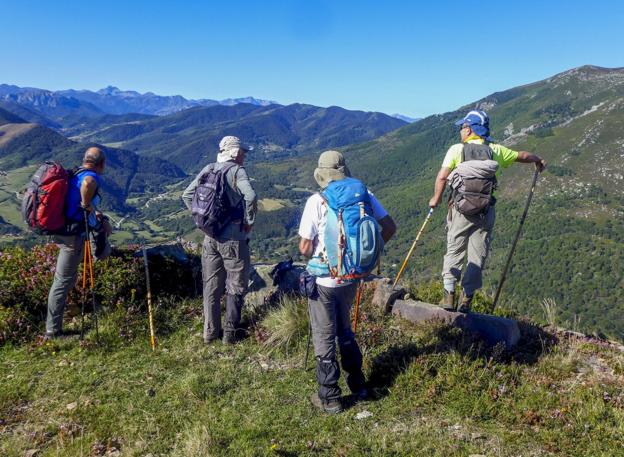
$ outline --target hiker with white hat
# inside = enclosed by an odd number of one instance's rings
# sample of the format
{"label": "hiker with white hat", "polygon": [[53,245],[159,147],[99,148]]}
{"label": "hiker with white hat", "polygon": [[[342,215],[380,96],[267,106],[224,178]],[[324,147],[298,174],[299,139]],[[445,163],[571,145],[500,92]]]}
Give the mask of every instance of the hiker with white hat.
{"label": "hiker with white hat", "polygon": [[223,343],[234,344],[239,340],[242,334],[240,327],[241,311],[247,289],[250,267],[249,234],[255,221],[257,209],[257,197],[243,165],[247,152],[252,149],[235,136],[225,136],[220,142],[216,163],[209,164],[200,172],[183,193],[182,198],[186,206],[192,213],[197,226],[205,233],[202,254],[204,325],[203,339],[207,343],[212,343],[221,337],[221,299],[224,291],[226,295],[226,312],[223,335]]}
{"label": "hiker with white hat", "polygon": [[[507,168],[515,162],[535,164],[536,169],[541,172],[546,167],[546,162],[536,155],[525,151],[515,151],[494,142],[490,136],[489,117],[484,111],[472,110],[466,116],[455,123],[459,128],[461,142],[450,147],[447,152],[435,181],[434,193],[428,205],[433,209],[440,204],[447,183],[451,190],[447,220],[447,250],[444,259],[443,273],[444,297],[441,305],[446,309],[469,313],[475,292],[482,286],[482,273],[489,250],[495,218],[495,202],[494,191],[497,185],[497,176],[500,168]],[[462,276],[462,264],[467,253],[467,263],[462,280],[462,298],[457,308],[455,302],[455,286]]]}
{"label": "hiker with white hat", "polygon": [[[337,360],[336,339],[340,350],[342,368],[346,373],[346,382],[356,400],[365,400],[368,394],[362,369],[362,355],[351,328],[350,311],[356,295],[358,280],[368,275],[377,263],[384,242],[389,240],[395,233],[396,227],[393,220],[372,193],[359,181],[352,177],[341,152],[327,150],[320,155],[314,177],[321,190],[308,198],[302,215],[298,232],[300,236],[299,251],[309,259],[306,273],[301,278],[302,288],[308,297],[312,337],[317,364],[316,375],[319,388],[312,398],[313,405],[328,413],[340,413],[343,408],[340,388],[338,382],[340,371]],[[353,257],[339,251],[354,241],[358,244],[358,259],[353,262]],[[354,237],[350,235],[350,226],[356,226],[358,235]],[[361,243],[360,236],[367,239]],[[337,264],[332,261],[338,257]]]}

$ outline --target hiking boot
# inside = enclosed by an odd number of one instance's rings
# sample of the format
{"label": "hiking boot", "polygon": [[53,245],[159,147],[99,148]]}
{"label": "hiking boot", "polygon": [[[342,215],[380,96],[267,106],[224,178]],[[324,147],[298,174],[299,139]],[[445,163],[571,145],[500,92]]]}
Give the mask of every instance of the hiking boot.
{"label": "hiking boot", "polygon": [[217,335],[211,335],[209,336],[204,338],[204,343],[207,344],[211,344],[219,340],[219,336]]}
{"label": "hiking boot", "polygon": [[367,389],[365,388],[361,388],[357,393],[353,393],[356,402],[363,402],[367,401],[371,398]]}
{"label": "hiking boot", "polygon": [[473,298],[473,296],[468,296],[464,294],[458,309],[458,312],[463,313],[469,313],[471,309],[471,305]]}
{"label": "hiking boot", "polygon": [[74,333],[62,331],[58,332],[46,332],[43,338],[44,341],[57,340],[72,340],[77,339],[81,336],[77,333]]}
{"label": "hiking boot", "polygon": [[450,311],[455,311],[455,294],[454,292],[450,292],[445,289],[444,290],[444,295],[442,300],[440,303],[441,307],[445,310]]}
{"label": "hiking boot", "polygon": [[236,331],[225,331],[223,335],[223,344],[229,345],[233,345],[237,343],[239,340],[236,335]]}
{"label": "hiking boot", "polygon": [[318,393],[314,393],[310,398],[313,405],[322,411],[329,414],[338,414],[343,411],[343,407],[340,398],[325,401],[321,399],[318,395]]}

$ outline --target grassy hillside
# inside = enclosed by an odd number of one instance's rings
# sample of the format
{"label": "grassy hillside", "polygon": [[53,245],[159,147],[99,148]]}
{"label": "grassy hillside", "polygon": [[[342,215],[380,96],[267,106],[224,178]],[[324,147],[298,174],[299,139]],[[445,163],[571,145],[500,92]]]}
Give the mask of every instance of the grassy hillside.
{"label": "grassy hillside", "polygon": [[493,455],[500,456],[617,456],[624,445],[624,359],[622,351],[601,342],[558,338],[526,323],[519,351],[508,352],[484,347],[470,335],[439,325],[415,326],[381,316],[365,302],[358,339],[364,352],[365,370],[376,400],[353,405],[339,416],[328,416],[315,410],[308,398],[317,389],[311,362],[307,371],[301,369],[305,346],[306,320],[297,321],[290,345],[265,346],[264,339],[276,332],[275,315],[306,316],[303,302],[288,302],[259,321],[255,335],[237,347],[207,346],[201,340],[200,302],[196,300],[176,302],[158,298],[156,316],[159,347],[153,354],[148,345],[145,314],[135,305],[100,317],[101,345],[97,345],[92,331],[84,342],[40,343],[0,347],[0,366],[3,376],[0,394],[0,452],[7,456],[129,455],[220,456],[242,455],[443,456]]}

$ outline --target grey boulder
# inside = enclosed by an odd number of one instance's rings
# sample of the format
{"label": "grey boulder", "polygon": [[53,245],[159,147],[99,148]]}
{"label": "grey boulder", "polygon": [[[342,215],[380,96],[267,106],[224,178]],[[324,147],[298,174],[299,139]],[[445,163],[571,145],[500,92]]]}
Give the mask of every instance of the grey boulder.
{"label": "grey boulder", "polygon": [[403,318],[415,323],[436,320],[444,321],[451,325],[477,333],[489,344],[494,345],[503,342],[508,349],[517,344],[520,339],[520,331],[517,322],[511,319],[496,316],[474,313],[467,314],[447,311],[438,306],[418,301],[408,300],[396,300],[392,311],[393,315]]}

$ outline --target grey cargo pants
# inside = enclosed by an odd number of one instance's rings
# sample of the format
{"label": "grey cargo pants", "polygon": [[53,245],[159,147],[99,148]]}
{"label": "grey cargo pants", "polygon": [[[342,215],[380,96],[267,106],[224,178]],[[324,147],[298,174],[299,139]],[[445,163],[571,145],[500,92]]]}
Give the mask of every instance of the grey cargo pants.
{"label": "grey cargo pants", "polygon": [[46,324],[46,333],[51,334],[56,334],[61,333],[62,329],[63,318],[67,297],[70,290],[74,287],[77,277],[78,267],[83,258],[84,240],[85,239],[82,235],[62,236],[58,235],[53,237],[53,241],[59,246],[60,250],[57,260],[53,283],[50,289],[48,297],[48,306]]}
{"label": "grey cargo pants", "polygon": [[317,285],[318,298],[308,300],[314,348],[317,364],[317,381],[319,385],[319,399],[326,401],[333,400],[341,397],[341,390],[338,384],[340,373],[336,356],[336,339],[340,349],[342,369],[347,373],[347,384],[353,393],[357,393],[364,388],[365,379],[362,370],[362,355],[351,328],[350,311],[356,294],[357,283],[331,288]]}
{"label": "grey cargo pants", "polygon": [[226,292],[226,313],[224,326],[225,332],[234,332],[240,325],[241,310],[249,279],[250,259],[250,251],[246,240],[219,240],[205,235],[203,246],[202,257],[204,323],[203,340],[217,338],[221,330],[221,298]]}
{"label": "grey cargo pants", "polygon": [[[56,235],[52,237],[52,241],[59,246],[60,250],[58,255],[53,284],[50,289],[48,297],[48,307],[46,323],[46,334],[58,334],[62,332],[63,316],[69,291],[75,286],[77,277],[78,267],[83,259],[84,241],[86,236],[81,235]],[[110,255],[111,247],[105,234],[101,233],[92,233],[91,246],[95,261],[104,259]]]}
{"label": "grey cargo pants", "polygon": [[444,288],[449,291],[454,291],[456,282],[460,280],[464,258],[467,252],[467,265],[462,280],[462,286],[466,295],[471,297],[482,285],[482,274],[489,251],[495,219],[495,207],[491,206],[485,216],[466,216],[460,213],[454,208],[450,208],[447,220],[447,247],[442,274],[444,283]]}

